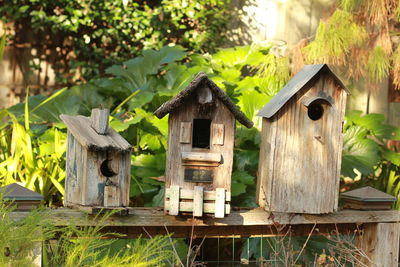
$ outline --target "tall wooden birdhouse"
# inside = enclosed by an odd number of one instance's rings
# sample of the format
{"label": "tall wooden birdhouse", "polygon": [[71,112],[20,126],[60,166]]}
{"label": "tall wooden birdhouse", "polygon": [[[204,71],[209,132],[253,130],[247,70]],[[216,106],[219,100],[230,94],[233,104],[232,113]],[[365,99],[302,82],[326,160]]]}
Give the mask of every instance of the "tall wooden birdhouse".
{"label": "tall wooden birdhouse", "polygon": [[131,147],[129,143],[114,130],[108,126],[109,109],[93,109],[91,117],[60,115],[68,129],[66,171],[65,189],[64,202],[65,206],[74,207],[84,206],[97,207],[127,207],[129,204],[129,196],[131,161]]}
{"label": "tall wooden birdhouse", "polygon": [[350,93],[326,64],[304,66],[260,111],[258,115],[262,117],[262,127],[257,192],[257,203],[269,211],[321,214],[337,211],[342,147],[342,130],[347,97]]}
{"label": "tall wooden birdhouse", "polygon": [[180,212],[192,212],[194,216],[201,216],[205,213],[213,213],[218,219],[230,213],[230,206],[231,178],[233,158],[235,119],[248,128],[252,127],[253,123],[247,118],[222,90],[203,73],[199,73],[190,84],[175,97],[161,106],[155,113],[158,118],[162,118],[169,113],[169,122],[168,147],[165,179],[166,183],[165,204],[165,213],[176,216]]}

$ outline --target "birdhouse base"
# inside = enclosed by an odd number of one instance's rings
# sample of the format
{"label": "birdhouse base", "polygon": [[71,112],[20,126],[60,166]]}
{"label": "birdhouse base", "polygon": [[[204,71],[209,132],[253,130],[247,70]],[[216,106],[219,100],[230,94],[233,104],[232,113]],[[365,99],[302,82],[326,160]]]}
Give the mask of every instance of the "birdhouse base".
{"label": "birdhouse base", "polygon": [[216,191],[204,191],[202,186],[195,186],[193,190],[187,189],[183,189],[178,186],[172,186],[166,189],[165,198],[165,213],[171,215],[177,215],[181,212],[186,213],[192,213],[196,217],[201,217],[204,213],[214,214],[214,218],[224,218],[226,214],[230,214],[230,204],[229,204],[231,197],[230,192],[226,192],[225,188],[217,188]]}
{"label": "birdhouse base", "polygon": [[130,207],[114,207],[94,206],[85,206],[74,204],[70,205],[67,205],[68,208],[76,209],[92,215],[104,213],[111,211],[115,211],[116,213],[116,215],[124,216],[129,215],[129,211],[133,209]]}

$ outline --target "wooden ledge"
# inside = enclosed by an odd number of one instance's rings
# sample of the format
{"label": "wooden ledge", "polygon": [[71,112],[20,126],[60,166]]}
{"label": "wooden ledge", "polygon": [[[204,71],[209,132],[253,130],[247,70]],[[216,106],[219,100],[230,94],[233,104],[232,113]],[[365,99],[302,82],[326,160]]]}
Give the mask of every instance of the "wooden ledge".
{"label": "wooden ledge", "polygon": [[[329,233],[335,229],[341,232],[351,232],[365,224],[383,222],[400,222],[400,212],[392,210],[380,211],[372,211],[342,210],[335,213],[322,215],[299,214],[273,213],[266,212],[262,208],[233,210],[229,215],[224,218],[219,219],[211,217],[197,218],[193,218],[190,216],[175,216],[165,215],[162,208],[141,208],[130,208],[128,216],[114,216],[109,218],[105,224],[108,228],[108,230],[126,234],[129,237],[149,234],[165,234],[167,228],[169,232],[174,232],[176,237],[181,236],[190,237],[192,227],[195,227],[195,235],[212,237],[272,235],[287,229],[291,229],[298,234],[305,234],[316,226],[320,234]],[[88,216],[85,212],[64,208],[57,209],[48,209],[49,216],[57,226],[62,226],[73,224],[80,226],[92,225],[96,225],[97,221],[93,220],[93,215]],[[29,212],[13,212],[10,217],[16,221],[26,216]]]}

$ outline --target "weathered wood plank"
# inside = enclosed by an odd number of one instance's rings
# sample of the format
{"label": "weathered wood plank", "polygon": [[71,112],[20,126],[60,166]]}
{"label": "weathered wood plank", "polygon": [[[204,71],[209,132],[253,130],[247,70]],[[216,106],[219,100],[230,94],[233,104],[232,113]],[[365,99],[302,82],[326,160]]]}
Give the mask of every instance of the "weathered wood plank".
{"label": "weathered wood plank", "polygon": [[194,187],[193,196],[193,216],[200,217],[203,215],[203,191],[204,191],[202,186],[196,186]]}
{"label": "weathered wood plank", "polygon": [[[179,211],[182,212],[193,212],[194,208],[194,202],[190,202],[180,201],[179,204]],[[203,203],[203,213],[210,213],[214,214],[215,212],[215,203]],[[227,215],[230,211],[230,204],[225,204],[225,206],[221,209],[225,209],[223,210]],[[169,201],[166,201],[166,206],[169,207],[170,203]]]}
{"label": "weathered wood plank", "polygon": [[180,143],[185,143],[189,144],[191,143],[192,129],[192,123],[190,122],[181,122],[180,135]]}
{"label": "weathered wood plank", "polygon": [[212,143],[215,145],[223,145],[224,143],[224,124],[217,124],[213,123],[212,126]]}
{"label": "weathered wood plank", "polygon": [[170,196],[169,205],[166,205],[166,207],[169,207],[169,214],[172,215],[178,215],[179,213],[179,209],[180,191],[180,187],[175,185],[172,185],[170,188]]}
{"label": "weathered wood plank", "polygon": [[[392,210],[386,211],[372,211],[344,210],[337,212],[322,215],[302,214],[280,213],[276,212],[270,213],[261,208],[251,209],[233,210],[230,215],[220,219],[209,217],[204,217],[201,219],[193,219],[192,216],[177,216],[179,217],[165,215],[162,208],[152,208],[134,207],[129,209],[130,215],[123,217],[112,217],[104,223],[109,226],[125,226],[130,227],[155,226],[159,227],[168,226],[254,226],[278,225],[333,224],[344,224],[353,223],[357,224],[383,222],[400,222],[400,212]],[[57,225],[67,225],[73,222],[77,225],[96,225],[96,221],[92,220],[87,220],[85,212],[65,208],[48,209],[48,216]],[[30,213],[24,212],[11,212],[11,218],[17,220],[25,217]]]}
{"label": "weathered wood plank", "polygon": [[[189,189],[181,189],[180,194],[180,199],[193,199],[194,197],[194,191]],[[215,201],[215,191],[204,191],[204,200],[208,200]],[[230,200],[231,202],[231,192],[226,192],[226,198],[225,200],[229,202]],[[166,188],[165,194],[169,199],[170,195],[170,189],[168,188]]]}
{"label": "weathered wood plank", "polygon": [[363,225],[363,233],[357,237],[357,241],[356,243],[357,247],[361,249],[362,253],[360,260],[365,266],[388,267],[394,267],[398,266],[399,242],[400,233],[399,229],[400,225],[399,223],[372,223]]}
{"label": "weathered wood plank", "polygon": [[98,134],[103,135],[107,134],[108,128],[108,121],[110,112],[109,109],[101,109],[95,108],[97,109],[92,109],[91,116],[91,126]]}
{"label": "weathered wood plank", "polygon": [[224,218],[225,214],[225,189],[223,188],[216,188],[216,193],[215,208],[215,212],[214,214],[215,218]]}
{"label": "weathered wood plank", "polygon": [[107,207],[116,207],[120,206],[120,191],[118,187],[117,186],[107,185],[104,188],[104,206]]}
{"label": "weathered wood plank", "polygon": [[222,158],[221,154],[219,153],[211,153],[203,152],[205,153],[199,152],[183,152],[181,153],[182,157],[182,161],[186,162],[187,161],[198,161],[217,162],[221,162]]}

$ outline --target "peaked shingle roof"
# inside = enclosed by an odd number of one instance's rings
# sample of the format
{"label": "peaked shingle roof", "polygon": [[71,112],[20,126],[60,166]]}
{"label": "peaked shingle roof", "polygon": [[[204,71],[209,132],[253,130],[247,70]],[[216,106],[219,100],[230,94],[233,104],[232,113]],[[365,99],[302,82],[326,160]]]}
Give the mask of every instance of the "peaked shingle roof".
{"label": "peaked shingle roof", "polygon": [[369,186],[366,186],[361,188],[342,193],[341,192],[341,197],[344,199],[349,199],[356,200],[364,202],[392,202],[396,201],[396,197],[393,196],[378,190]]}
{"label": "peaked shingle roof", "polygon": [[185,100],[192,94],[202,85],[207,85],[215,96],[230,110],[235,117],[240,123],[250,129],[253,125],[253,122],[247,118],[245,114],[234,104],[227,94],[216,85],[213,81],[209,79],[205,73],[200,72],[187,87],[170,100],[162,104],[154,113],[158,118],[163,118],[167,114],[184,104]]}
{"label": "peaked shingle roof", "polygon": [[263,117],[270,118],[273,116],[302,88],[313,78],[322,73],[326,71],[331,74],[337,83],[345,90],[347,94],[351,94],[350,92],[328,66],[327,64],[316,64],[314,65],[307,65],[302,68],[273,98],[259,111],[257,115]]}
{"label": "peaked shingle roof", "polygon": [[5,199],[16,200],[16,201],[21,200],[43,200],[43,196],[20,185],[16,183],[14,183],[0,188],[0,194],[3,194],[3,198]]}
{"label": "peaked shingle roof", "polygon": [[115,130],[110,127],[108,127],[107,133],[104,135],[98,134],[91,126],[91,120],[89,117],[81,116],[71,116],[62,114],[60,117],[67,126],[69,131],[82,146],[90,150],[99,151],[128,151],[131,149],[131,145],[119,134]]}

